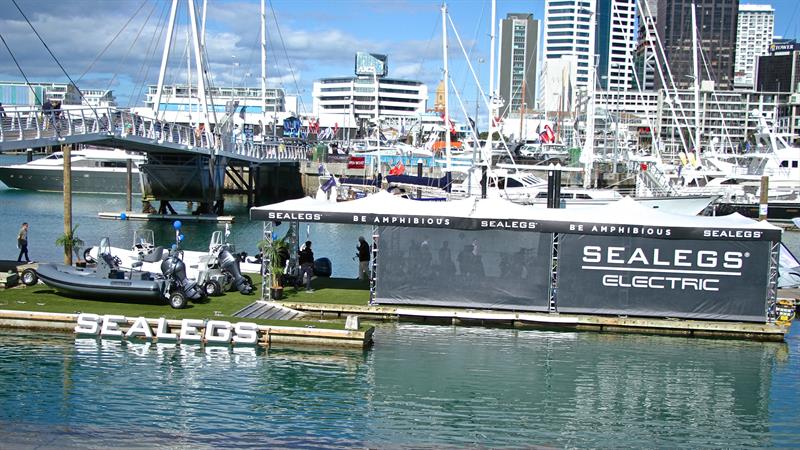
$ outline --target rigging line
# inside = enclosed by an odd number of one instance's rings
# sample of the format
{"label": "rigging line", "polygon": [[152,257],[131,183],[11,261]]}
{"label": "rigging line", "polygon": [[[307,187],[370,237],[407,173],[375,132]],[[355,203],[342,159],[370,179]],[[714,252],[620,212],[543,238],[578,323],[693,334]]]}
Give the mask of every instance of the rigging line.
{"label": "rigging line", "polygon": [[[134,39],[125,54],[123,58],[121,66],[124,67],[130,53],[140,37],[143,30],[149,21],[152,14],[155,10],[157,6],[157,2],[153,2],[153,6],[138,31]],[[116,79],[119,74],[118,72],[115,72],[107,85],[106,90],[110,90],[112,85]]]}
{"label": "rigging line", "polygon": [[[142,91],[143,89],[150,71],[150,64],[147,63],[154,57],[157,50],[157,45],[154,43],[157,41],[157,37],[161,35],[166,25],[167,19],[169,15],[169,10],[168,3],[164,2],[163,14],[157,26],[156,32],[152,36],[146,51],[145,51],[143,60],[139,70],[137,73],[137,77],[144,72],[142,78],[137,82],[138,88],[136,95],[129,98],[129,107],[131,106],[133,101],[141,99]],[[134,91],[136,91],[137,87],[134,87]]]}
{"label": "rigging line", "polygon": [[285,43],[282,34],[274,8],[273,2],[269,1],[271,12],[275,21],[276,29],[278,33],[289,68],[291,74],[298,94],[298,98],[300,106],[305,113],[306,109],[303,101],[303,97],[300,93],[299,85],[296,78],[294,69],[289,58]]}
{"label": "rigging line", "polygon": [[139,7],[116,34],[93,60],[82,74],[78,78],[79,83],[84,77],[92,68],[99,59],[108,49],[122,33],[127,27],[130,23],[138,14],[146,4],[148,0],[143,0]]}
{"label": "rigging line", "polygon": [[436,31],[439,27],[439,22],[438,17],[434,22],[430,37],[422,54],[422,60],[420,64],[417,69],[417,73],[415,74],[415,78],[419,79],[421,75],[422,69],[427,62],[428,58],[427,57],[428,53],[431,43],[435,37]]}
{"label": "rigging line", "polygon": [[88,107],[97,115],[97,111],[95,109],[86,99],[84,95],[80,89],[64,68],[58,59],[50,49],[46,43],[39,34],[36,29],[18,5],[16,0],[11,0],[12,2],[28,24],[37,37],[54,60],[59,67],[75,88],[81,98],[86,102]]}
{"label": "rigging line", "polygon": [[43,99],[40,99],[27,77],[25,73],[18,62],[14,54],[1,34],[0,35],[0,39],[3,43],[10,55],[15,64],[25,80],[26,83],[29,88],[32,91],[37,102],[41,105],[43,104]]}
{"label": "rigging line", "polygon": [[[482,6],[481,13],[479,19],[476,23],[473,39],[472,45],[467,53],[470,58],[477,45],[480,28],[483,23],[485,12],[487,2],[482,2]],[[468,71],[468,67],[464,67],[461,76],[462,79],[461,88],[462,93],[466,87]],[[478,102],[478,99],[475,100]]]}

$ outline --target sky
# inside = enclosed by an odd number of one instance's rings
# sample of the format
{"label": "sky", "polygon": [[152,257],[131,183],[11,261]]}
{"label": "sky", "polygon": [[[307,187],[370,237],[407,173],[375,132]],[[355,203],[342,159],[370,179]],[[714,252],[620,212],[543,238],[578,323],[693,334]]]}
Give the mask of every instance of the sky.
{"label": "sky", "polygon": [[[312,83],[316,78],[352,76],[355,51],[389,54],[389,77],[417,79],[427,84],[432,97],[443,72],[441,0],[268,0],[267,87],[280,87],[302,99],[299,113],[310,112]],[[139,106],[148,84],[156,84],[166,33],[165,24],[171,2],[167,0],[15,0],[64,69],[60,68],[33,32],[11,0],[0,0],[0,32],[30,81],[68,82],[65,72],[83,89],[113,89],[120,106]],[[209,0],[206,40],[208,59],[213,84],[217,86],[241,85],[260,86],[260,0]],[[489,85],[489,26],[492,5],[489,0],[451,0],[447,6],[451,19],[483,86]],[[460,112],[458,92],[468,112],[476,110],[477,86],[468,72],[465,58],[452,27],[447,33],[450,41],[448,63],[455,89],[451,91],[451,107]],[[179,19],[166,78],[166,84],[186,82],[187,1],[180,0]],[[800,35],[800,0],[773,0],[769,2],[740,2],[772,4],[775,8],[775,35],[791,38]],[[497,20],[504,18],[507,13],[532,13],[535,19],[543,19],[544,0],[497,0]],[[0,79],[23,81],[23,77],[4,46],[0,46]],[[203,0],[195,0],[199,11]]]}

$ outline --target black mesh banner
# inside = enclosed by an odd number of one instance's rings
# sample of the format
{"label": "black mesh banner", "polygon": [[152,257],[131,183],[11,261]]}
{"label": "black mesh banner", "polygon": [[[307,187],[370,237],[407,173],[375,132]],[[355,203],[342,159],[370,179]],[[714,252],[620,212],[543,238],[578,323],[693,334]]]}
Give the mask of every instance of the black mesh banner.
{"label": "black mesh banner", "polygon": [[381,304],[396,304],[491,308],[511,310],[544,311],[548,310],[548,288],[551,268],[550,251],[552,235],[544,233],[523,233],[507,231],[459,231],[436,229],[381,227],[378,256],[376,301]]}
{"label": "black mesh banner", "polygon": [[622,236],[607,236],[562,234],[559,240],[557,307],[559,312],[686,318],[763,322],[767,319],[765,309],[770,257],[770,242],[746,241],[667,240]]}

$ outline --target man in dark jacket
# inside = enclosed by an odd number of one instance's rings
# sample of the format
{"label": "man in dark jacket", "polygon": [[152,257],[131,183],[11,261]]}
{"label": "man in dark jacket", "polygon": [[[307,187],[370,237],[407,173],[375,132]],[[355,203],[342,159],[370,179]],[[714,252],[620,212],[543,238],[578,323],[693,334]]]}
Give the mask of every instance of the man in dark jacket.
{"label": "man in dark jacket", "polygon": [[310,245],[312,245],[311,241],[307,241],[299,253],[299,261],[301,272],[301,279],[306,276],[306,292],[313,292],[311,285],[311,280],[313,275],[314,261],[314,255]]}
{"label": "man in dark jacket", "polygon": [[359,242],[357,248],[359,263],[359,272],[358,279],[365,280],[369,279],[369,271],[370,251],[370,247],[363,236],[358,238]]}

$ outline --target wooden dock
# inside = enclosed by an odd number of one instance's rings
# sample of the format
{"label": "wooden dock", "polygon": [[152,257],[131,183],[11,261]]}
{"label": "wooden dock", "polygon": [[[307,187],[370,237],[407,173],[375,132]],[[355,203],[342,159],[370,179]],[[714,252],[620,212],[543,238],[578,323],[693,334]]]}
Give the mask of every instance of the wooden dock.
{"label": "wooden dock", "polygon": [[586,330],[608,332],[672,335],[676,336],[730,338],[764,341],[782,341],[790,326],[755,323],[633,317],[567,314],[559,314],[454,308],[379,305],[363,306],[358,305],[282,302],[282,306],[306,312],[311,316],[336,318],[357,315],[364,319],[389,320],[403,320],[441,324],[497,326],[506,326],[582,331]]}
{"label": "wooden dock", "polygon": [[[267,347],[285,345],[299,345],[321,347],[335,347],[368,348],[372,343],[373,327],[357,330],[333,329],[305,327],[258,325],[260,338],[257,345]],[[0,310],[0,328],[13,328],[49,330],[68,332],[73,332],[77,323],[78,314],[73,314],[27,311]],[[133,317],[126,317],[124,324],[120,322],[120,328],[124,333],[137,318]],[[181,325],[181,320],[166,320],[171,329],[179,329]],[[157,319],[146,319],[153,328],[157,325]],[[189,345],[195,345],[199,343],[193,342]],[[200,329],[202,335],[203,325]],[[203,341],[203,345],[208,344]]]}
{"label": "wooden dock", "polygon": [[200,215],[184,214],[154,214],[130,212],[125,212],[125,218],[122,217],[122,212],[99,212],[98,217],[102,219],[115,220],[150,221],[158,221],[162,220],[169,221],[179,220],[182,222],[202,222],[225,223],[234,223],[234,216],[222,216],[207,214]]}
{"label": "wooden dock", "polygon": [[234,314],[235,317],[255,319],[276,320],[300,320],[306,315],[305,313],[274,302],[259,300],[247,306]]}

